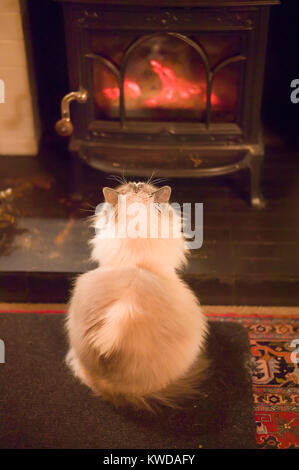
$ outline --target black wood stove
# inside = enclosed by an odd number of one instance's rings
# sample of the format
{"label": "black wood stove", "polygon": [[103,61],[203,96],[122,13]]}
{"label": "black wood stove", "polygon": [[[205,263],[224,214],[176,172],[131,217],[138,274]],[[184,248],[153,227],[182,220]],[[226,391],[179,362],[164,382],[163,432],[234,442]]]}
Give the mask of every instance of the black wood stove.
{"label": "black wood stove", "polygon": [[[264,202],[260,188],[260,173],[264,150],[260,119],[260,112],[270,4],[278,4],[279,0],[159,0],[59,0],[63,2],[70,86],[73,91],[62,99],[62,118],[56,125],[57,132],[63,135],[72,135],[69,148],[93,167],[109,172],[140,176],[150,175],[154,169],[156,175],[171,177],[205,177],[229,173],[249,167],[251,178],[251,203],[257,207],[264,207]],[[69,104],[74,99],[82,105],[75,105],[70,119]]]}

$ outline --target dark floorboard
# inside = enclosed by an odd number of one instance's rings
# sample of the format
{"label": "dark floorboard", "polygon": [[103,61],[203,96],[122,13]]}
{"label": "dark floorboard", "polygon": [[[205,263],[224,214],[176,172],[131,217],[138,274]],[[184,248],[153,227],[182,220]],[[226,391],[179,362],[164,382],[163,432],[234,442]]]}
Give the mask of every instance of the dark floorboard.
{"label": "dark floorboard", "polygon": [[[299,219],[298,215],[299,193],[299,164],[298,153],[281,145],[276,147],[267,146],[262,185],[267,204],[265,210],[256,210],[248,205],[249,176],[246,170],[232,175],[201,179],[170,179],[167,183],[173,187],[172,201],[180,202],[203,202],[203,246],[198,250],[192,250],[189,266],[183,274],[188,282],[195,287],[203,304],[298,305],[299,253]],[[17,220],[14,227],[2,228],[0,239],[0,301],[67,301],[72,281],[76,275],[91,268],[87,240],[93,234],[85,218],[93,214],[94,208],[101,200],[101,190],[103,186],[116,184],[107,174],[91,169],[68,156],[66,145],[60,147],[43,148],[37,158],[27,157],[0,157],[0,190],[11,187],[13,191],[13,200],[8,208]]]}

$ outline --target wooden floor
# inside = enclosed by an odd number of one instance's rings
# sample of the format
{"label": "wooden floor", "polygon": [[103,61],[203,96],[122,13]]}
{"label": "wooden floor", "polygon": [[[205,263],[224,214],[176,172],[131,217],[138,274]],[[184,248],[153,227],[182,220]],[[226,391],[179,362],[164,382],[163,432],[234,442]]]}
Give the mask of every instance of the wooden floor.
{"label": "wooden floor", "polygon": [[[263,192],[268,205],[263,211],[250,208],[248,201],[249,176],[245,170],[233,175],[204,179],[170,179],[167,183],[173,187],[172,201],[181,202],[204,202],[203,245],[199,250],[193,250],[189,266],[182,275],[196,290],[203,304],[212,305],[276,305],[293,306],[298,305],[299,255],[299,219],[298,214],[299,192],[299,165],[298,152],[279,144],[267,146],[263,178]],[[107,175],[73,161],[68,155],[65,147],[43,149],[38,157],[0,157],[0,190],[12,187],[14,196],[10,208],[17,221],[15,227],[1,230],[0,245],[0,300],[10,302],[65,302],[74,276],[91,268],[87,241],[92,232],[84,218],[93,214],[94,208],[101,200],[101,186],[116,184]]]}

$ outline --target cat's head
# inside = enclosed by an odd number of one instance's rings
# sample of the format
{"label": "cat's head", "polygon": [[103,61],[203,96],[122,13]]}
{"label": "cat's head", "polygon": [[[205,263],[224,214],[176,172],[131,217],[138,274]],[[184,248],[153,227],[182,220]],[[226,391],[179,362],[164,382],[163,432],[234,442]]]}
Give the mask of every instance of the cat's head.
{"label": "cat's head", "polygon": [[114,188],[104,187],[103,192],[105,200],[103,207],[96,217],[97,226],[101,227],[99,231],[103,236],[112,233],[118,233],[120,238],[155,238],[159,239],[164,238],[181,238],[181,219],[180,214],[176,213],[169,201],[171,193],[171,186],[158,187],[147,182],[127,182]]}
{"label": "cat's head", "polygon": [[130,182],[123,184],[114,189],[108,187],[104,187],[103,190],[104,197],[106,202],[115,206],[119,201],[119,196],[126,196],[127,199],[133,201],[138,201],[147,203],[151,203],[150,202],[159,204],[162,203],[168,203],[170,198],[171,192],[171,186],[164,186],[160,188],[157,187],[152,184],[149,184],[145,182]]}
{"label": "cat's head", "polygon": [[155,261],[161,263],[169,269],[177,268],[185,262],[185,250],[181,215],[174,203],[169,202],[171,191],[170,186],[157,187],[153,184],[142,182],[130,182],[120,185],[115,188],[103,187],[105,203],[99,205],[100,209],[94,219],[94,224],[96,235],[91,242],[94,248],[92,254],[93,259],[105,264],[114,263],[121,265],[135,260],[137,264],[149,265]]}

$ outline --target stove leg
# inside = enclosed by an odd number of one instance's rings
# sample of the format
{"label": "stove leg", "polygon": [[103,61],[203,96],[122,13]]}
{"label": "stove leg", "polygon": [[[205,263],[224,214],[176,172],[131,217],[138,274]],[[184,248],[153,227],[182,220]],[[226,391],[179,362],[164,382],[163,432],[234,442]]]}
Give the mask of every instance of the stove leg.
{"label": "stove leg", "polygon": [[250,176],[251,180],[250,183],[250,187],[251,195],[250,193],[251,203],[252,206],[258,209],[263,209],[266,205],[264,198],[261,191],[261,174],[263,159],[263,154],[254,154],[256,153],[250,155],[248,164],[250,172]]}

